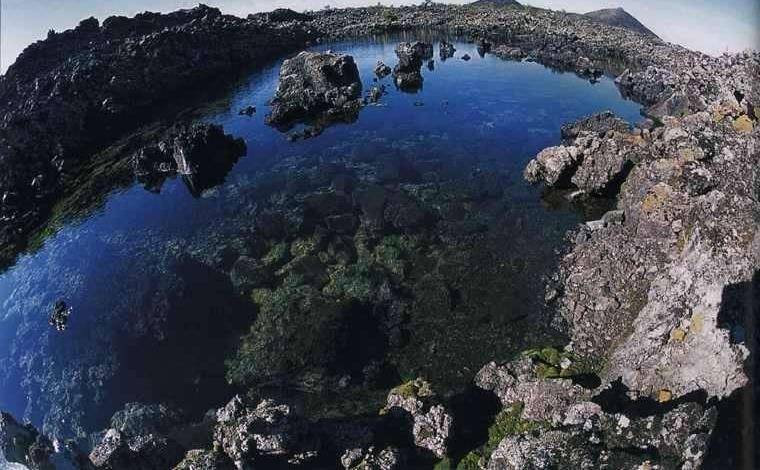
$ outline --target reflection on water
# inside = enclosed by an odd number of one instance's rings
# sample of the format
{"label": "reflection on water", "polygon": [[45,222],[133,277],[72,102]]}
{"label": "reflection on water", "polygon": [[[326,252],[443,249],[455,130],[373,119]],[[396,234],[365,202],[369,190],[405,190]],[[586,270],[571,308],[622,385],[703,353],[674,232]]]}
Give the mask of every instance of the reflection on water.
{"label": "reflection on water", "polygon": [[[554,266],[564,233],[580,219],[575,212],[545,208],[538,191],[522,183],[521,168],[539,149],[558,142],[560,124],[607,108],[632,121],[638,117],[638,106],[622,99],[610,79],[593,85],[573,75],[557,73],[533,63],[504,62],[489,55],[479,56],[474,45],[455,41],[455,56],[423,69],[424,87],[413,95],[397,91],[390,76],[382,80],[389,92],[375,105],[364,108],[355,124],[334,125],[315,138],[294,142],[262,122],[277,83],[279,64],[254,73],[229,97],[196,110],[195,115],[246,141],[247,151],[219,186],[200,192],[176,178],[166,181],[156,194],[134,181],[128,159],[113,164],[113,155],[129,155],[159,132],[152,128],[109,149],[54,210],[55,218],[33,246],[37,248],[0,276],[0,408],[34,421],[53,434],[82,436],[105,425],[105,420],[128,401],[171,402],[196,415],[224,402],[240,385],[228,386],[224,361],[236,357],[238,341],[270,299],[256,307],[229,280],[229,270],[242,254],[256,261],[287,242],[298,263],[282,264],[266,281],[268,296],[286,292],[295,272],[329,307],[338,294],[351,302],[327,311],[341,322],[340,343],[332,350],[299,335],[284,334],[285,345],[277,343],[283,325],[258,323],[254,346],[269,338],[268,351],[304,348],[322,358],[280,364],[282,357],[271,357],[277,373],[297,368],[299,376],[277,383],[289,390],[353,390],[351,397],[383,396],[387,383],[420,374],[444,388],[465,385],[483,363],[552,337],[542,325],[543,278]],[[322,213],[324,192],[346,196],[364,221],[371,221],[373,191],[383,191],[379,218],[393,221],[369,247],[373,261],[364,265],[358,220],[343,213]],[[319,46],[354,55],[366,89],[370,88],[377,60],[395,65],[394,40]],[[293,251],[317,234],[322,238],[318,273]],[[277,223],[255,224],[266,214],[276,220],[300,214],[298,232],[265,233]],[[64,331],[57,331],[48,322],[59,299],[72,308]],[[381,264],[385,278],[363,299],[351,281],[369,279]],[[312,325],[334,334],[333,325],[320,319]],[[257,114],[239,114],[247,106],[256,106]]]}

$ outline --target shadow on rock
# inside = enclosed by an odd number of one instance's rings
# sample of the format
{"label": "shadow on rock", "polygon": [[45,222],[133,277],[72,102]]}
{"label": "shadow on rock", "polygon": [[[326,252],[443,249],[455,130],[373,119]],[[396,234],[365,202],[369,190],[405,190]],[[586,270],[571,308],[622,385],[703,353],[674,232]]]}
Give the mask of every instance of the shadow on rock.
{"label": "shadow on rock", "polygon": [[704,463],[704,469],[720,469],[725,468],[748,469],[756,468],[760,458],[760,444],[757,427],[760,413],[756,405],[760,391],[760,362],[755,360],[758,349],[757,317],[760,313],[760,271],[756,271],[751,281],[734,284],[726,287],[723,292],[721,308],[718,317],[718,326],[730,331],[732,342],[745,344],[750,351],[750,355],[745,364],[745,370],[750,378],[750,384],[734,393],[718,405],[718,419]]}

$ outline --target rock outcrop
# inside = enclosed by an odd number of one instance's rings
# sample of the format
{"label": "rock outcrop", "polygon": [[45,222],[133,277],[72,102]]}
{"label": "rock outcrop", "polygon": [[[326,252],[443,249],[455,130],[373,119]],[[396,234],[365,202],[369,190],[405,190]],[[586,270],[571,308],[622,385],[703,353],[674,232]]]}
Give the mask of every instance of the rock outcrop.
{"label": "rock outcrop", "polygon": [[197,197],[205,190],[220,184],[234,165],[246,152],[246,146],[244,141],[225,134],[221,126],[206,124],[194,124],[192,125],[177,125],[170,129],[158,143],[144,147],[133,156],[133,167],[137,179],[143,183],[147,189],[158,190],[165,179],[170,176],[180,175],[192,194]]}
{"label": "rock outcrop", "polygon": [[288,128],[293,122],[310,118],[325,121],[350,120],[356,116],[361,105],[360,99],[362,87],[357,66],[351,56],[332,53],[321,53],[304,51],[283,63],[280,73],[280,81],[272,105],[272,112],[267,118],[267,123]]}
{"label": "rock outcrop", "polygon": [[446,455],[448,448],[448,441],[453,420],[451,415],[439,401],[427,382],[421,379],[417,379],[392,389],[388,396],[384,412],[395,412],[399,410],[408,413],[412,420],[414,441],[417,446],[427,449],[434,453],[439,459]]}
{"label": "rock outcrop", "polygon": [[311,441],[305,421],[293,413],[288,405],[276,403],[272,400],[264,400],[254,407],[248,406],[244,400],[236,396],[224,407],[217,412],[217,425],[214,432],[214,442],[235,464],[239,468],[246,468],[262,458],[312,452],[316,449]]}
{"label": "rock outcrop", "polygon": [[431,44],[417,41],[413,43],[406,42],[398,44],[395,50],[399,62],[394,68],[393,72],[396,85],[401,89],[407,91],[415,91],[422,87],[423,79],[421,72],[421,68],[425,59],[430,59],[433,55],[433,48]]}
{"label": "rock outcrop", "polygon": [[551,187],[560,188],[574,188],[586,194],[599,196],[615,193],[632,166],[646,157],[649,145],[639,128],[634,134],[626,124],[609,113],[602,113],[562,127],[562,135],[565,140],[565,145],[544,149],[527,166],[524,173],[526,180],[533,183],[542,182]]}
{"label": "rock outcrop", "polygon": [[347,470],[399,470],[405,467],[405,462],[402,454],[397,448],[389,447],[379,450],[371,447],[365,450],[360,448],[347,450],[341,457],[340,461],[343,467]]}
{"label": "rock outcrop", "polygon": [[479,373],[476,379],[478,385],[497,394],[505,408],[497,418],[497,426],[490,432],[491,442],[497,437],[498,443],[490,454],[481,456],[480,463],[487,463],[488,469],[547,468],[563,467],[584,468],[638,468],[646,465],[696,469],[700,467],[707,450],[709,435],[715,423],[717,411],[693,402],[686,402],[663,407],[650,406],[651,411],[641,411],[644,407],[631,403],[624,392],[611,389],[586,389],[572,382],[576,375],[571,354],[544,349],[502,365],[488,364]]}

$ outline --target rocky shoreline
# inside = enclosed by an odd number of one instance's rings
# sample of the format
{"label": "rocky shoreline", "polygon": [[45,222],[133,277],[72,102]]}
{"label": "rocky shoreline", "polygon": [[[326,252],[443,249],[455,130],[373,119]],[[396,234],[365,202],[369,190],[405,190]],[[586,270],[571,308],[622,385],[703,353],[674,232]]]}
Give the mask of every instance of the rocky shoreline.
{"label": "rocky shoreline", "polygon": [[[531,350],[506,364],[486,364],[476,377],[476,386],[498,397],[501,406],[484,439],[458,452],[457,413],[422,380],[411,380],[390,391],[383,419],[371,425],[341,423],[325,426],[305,421],[288,403],[237,397],[208,417],[207,422],[189,425],[153,405],[134,405],[114,419],[87,459],[73,443],[62,444],[4,415],[0,420],[0,446],[7,459],[43,469],[65,458],[76,468],[248,468],[253,465],[311,467],[337,457],[345,468],[408,468],[410,463],[462,468],[698,468],[719,462],[752,466],[723,439],[751,448],[757,440],[750,431],[728,440],[712,430],[748,426],[739,419],[742,404],[755,403],[757,294],[760,263],[759,94],[760,56],[755,52],[712,58],[654,38],[573,15],[531,8],[431,6],[329,10],[303,15],[282,11],[237,20],[206,7],[173,14],[105,21],[102,27],[91,21],[30,48],[0,81],[0,96],[5,98],[1,154],[4,240],[16,240],[44,216],[45,201],[58,195],[57,179],[68,170],[71,156],[97,143],[85,141],[96,104],[112,129],[127,129],[144,104],[177,90],[178,78],[198,81],[249,62],[303,48],[308,42],[401,31],[433,30],[489,43],[492,53],[507,60],[533,60],[592,79],[602,73],[615,75],[621,91],[645,106],[646,119],[632,126],[607,113],[562,128],[563,145],[544,150],[526,167],[525,179],[564,191],[574,200],[590,202],[599,197],[615,197],[618,207],[568,235],[568,251],[546,289],[546,304],[557,312],[553,323],[571,339],[565,347]],[[351,235],[365,219],[392,224],[401,232],[427,224],[429,214],[400,195],[383,194],[379,212],[373,187],[360,187],[357,209],[345,197],[356,185],[338,172],[331,184],[338,190],[313,201],[309,215]],[[341,265],[342,246],[330,245],[331,260],[320,260],[308,247],[271,267],[241,256],[231,269],[233,282],[247,293],[254,286],[295,274],[335,284],[343,295],[357,287],[325,278],[323,263]],[[146,94],[134,95],[144,84],[130,81],[117,94],[118,71],[129,65],[156,71],[168,43],[187,36],[191,49],[208,37],[226,38],[203,50],[213,65],[190,77],[154,75]],[[403,43],[396,51],[403,65],[393,72],[397,80],[412,77],[432,51]],[[264,314],[271,308],[271,331],[282,332],[276,295],[288,286],[286,280],[276,288],[252,293]],[[325,100],[329,90],[321,89],[309,112],[315,113],[359,99],[348,79],[339,100]],[[301,290],[297,295],[336,317],[351,311]],[[261,212],[257,223],[267,229],[290,230],[276,213]],[[411,443],[383,439],[384,426],[406,426]],[[245,350],[235,360],[244,383],[249,369]],[[57,65],[48,57],[61,50],[77,60]],[[81,99],[78,87],[90,87],[102,94]],[[203,430],[195,440],[183,438],[189,427]],[[383,251],[374,251],[374,263],[386,263]],[[276,372],[282,358],[272,357],[269,371]],[[88,74],[80,69],[87,59],[94,63]],[[326,60],[346,65],[346,59],[337,55]],[[380,295],[383,288],[371,288],[364,295]],[[252,341],[248,352],[266,347]],[[121,39],[100,43],[96,37]],[[138,416],[132,426],[124,416]],[[385,313],[392,322],[393,305]],[[279,100],[288,103],[286,89]]]}

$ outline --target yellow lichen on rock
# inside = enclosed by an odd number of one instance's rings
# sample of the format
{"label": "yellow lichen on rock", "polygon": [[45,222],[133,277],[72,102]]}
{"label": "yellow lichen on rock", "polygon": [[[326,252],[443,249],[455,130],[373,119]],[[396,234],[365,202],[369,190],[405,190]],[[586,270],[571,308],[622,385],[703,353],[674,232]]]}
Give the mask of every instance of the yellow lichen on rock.
{"label": "yellow lichen on rock", "polygon": [[658,391],[657,398],[658,402],[662,403],[666,403],[672,400],[673,396],[671,391],[667,389],[662,389]]}
{"label": "yellow lichen on rock", "polygon": [[701,332],[704,326],[704,315],[698,312],[694,312],[691,318],[691,322],[690,331],[697,333]]}
{"label": "yellow lichen on rock", "polygon": [[742,115],[733,121],[733,126],[736,131],[742,133],[748,133],[752,132],[754,128],[754,124],[752,120],[746,115]]}
{"label": "yellow lichen on rock", "polygon": [[671,331],[670,337],[672,341],[679,342],[683,342],[685,339],[686,335],[686,331],[680,328],[676,328]]}
{"label": "yellow lichen on rock", "polygon": [[659,183],[650,189],[648,193],[645,197],[642,203],[642,211],[648,214],[655,212],[660,208],[666,205],[667,202],[670,198],[673,189],[668,185],[664,183]]}

